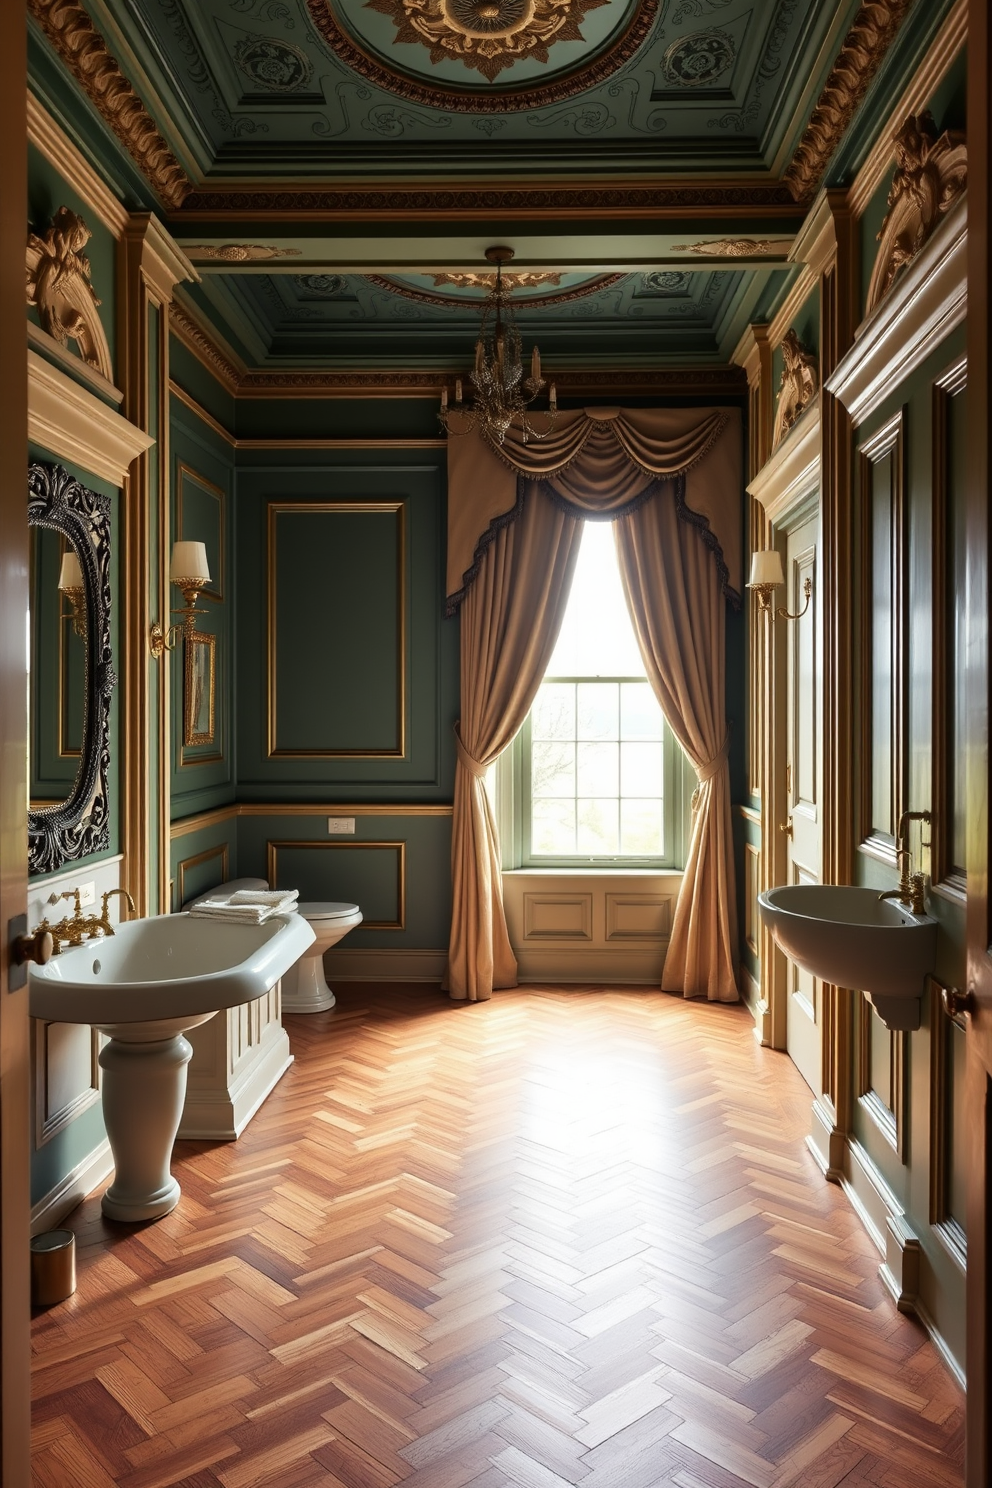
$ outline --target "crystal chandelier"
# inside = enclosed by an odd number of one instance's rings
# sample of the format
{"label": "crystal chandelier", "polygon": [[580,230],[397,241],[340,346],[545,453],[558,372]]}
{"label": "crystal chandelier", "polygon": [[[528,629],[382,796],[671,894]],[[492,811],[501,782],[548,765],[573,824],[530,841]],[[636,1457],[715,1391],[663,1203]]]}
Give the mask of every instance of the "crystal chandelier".
{"label": "crystal chandelier", "polygon": [[483,307],[479,337],[476,344],[474,369],[468,376],[474,393],[470,403],[464,403],[462,378],[456,379],[454,401],[449,407],[448,387],[443,388],[439,416],[442,427],[451,435],[466,434],[476,428],[491,442],[501,445],[512,422],[518,418],[523,442],[546,437],[555,426],[557,415],[556,387],[550,384],[547,428],[539,429],[528,418],[530,406],[548,384],[541,376],[540,355],[536,344],[532,352],[529,378],[523,375],[521,337],[509,299],[511,288],[504,287],[501,268],[514,257],[514,249],[496,245],[486,250],[486,261],[496,264],[496,276]]}

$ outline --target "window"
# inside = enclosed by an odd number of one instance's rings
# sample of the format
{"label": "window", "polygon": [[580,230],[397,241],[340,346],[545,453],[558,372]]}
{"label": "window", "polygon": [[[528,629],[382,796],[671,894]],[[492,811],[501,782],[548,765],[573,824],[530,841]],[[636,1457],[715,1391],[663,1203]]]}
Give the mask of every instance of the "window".
{"label": "window", "polygon": [[530,713],[499,776],[501,831],[513,866],[639,865],[674,868],[683,862],[687,766],[647,680],[623,595],[611,523],[585,522],[570,596],[558,642]]}

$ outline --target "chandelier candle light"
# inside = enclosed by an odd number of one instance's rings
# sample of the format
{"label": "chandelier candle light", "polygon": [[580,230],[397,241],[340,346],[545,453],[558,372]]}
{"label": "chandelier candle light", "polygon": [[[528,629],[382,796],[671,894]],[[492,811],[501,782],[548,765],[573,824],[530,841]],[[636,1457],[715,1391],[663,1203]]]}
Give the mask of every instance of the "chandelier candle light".
{"label": "chandelier candle light", "polygon": [[[474,368],[469,377],[474,393],[471,404],[463,403],[463,380],[455,379],[454,405],[449,408],[448,387],[442,389],[439,419],[446,432],[456,435],[465,434],[476,428],[491,442],[502,444],[512,421],[519,418],[523,442],[546,437],[555,426],[557,415],[556,387],[552,382],[549,392],[548,425],[541,431],[528,418],[529,407],[548,384],[541,376],[540,355],[536,344],[532,352],[529,378],[523,376],[521,336],[508,298],[512,288],[505,288],[502,279],[502,266],[513,259],[514,249],[495,245],[485,251],[487,262],[496,264],[496,280],[484,303],[479,337],[476,344]],[[459,427],[454,427],[451,418],[457,414]]]}

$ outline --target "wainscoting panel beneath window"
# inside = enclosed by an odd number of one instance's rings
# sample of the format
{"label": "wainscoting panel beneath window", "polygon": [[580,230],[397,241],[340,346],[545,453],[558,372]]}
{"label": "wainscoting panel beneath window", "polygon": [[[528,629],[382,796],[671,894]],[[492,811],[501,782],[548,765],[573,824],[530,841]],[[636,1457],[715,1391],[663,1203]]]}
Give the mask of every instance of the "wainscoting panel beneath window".
{"label": "wainscoting panel beneath window", "polygon": [[503,879],[504,901],[511,943],[518,962],[520,982],[545,981],[560,983],[614,983],[656,986],[659,982],[670,937],[672,918],[682,876],[680,871],[629,870],[622,872],[553,869],[504,871]]}

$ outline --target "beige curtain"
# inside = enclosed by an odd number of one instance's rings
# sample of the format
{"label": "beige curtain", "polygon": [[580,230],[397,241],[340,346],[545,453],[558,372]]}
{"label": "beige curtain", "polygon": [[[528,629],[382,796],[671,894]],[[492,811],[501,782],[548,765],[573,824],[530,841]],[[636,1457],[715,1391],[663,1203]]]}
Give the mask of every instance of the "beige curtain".
{"label": "beige curtain", "polygon": [[690,842],[662,978],[662,989],[722,1001],[737,1001],[737,927],[725,695],[725,629],[724,600],[717,568],[699,535],[679,514],[677,504],[666,491],[613,524],[628,607],[648,676],[670,727],[695,768],[699,783],[694,795]]}
{"label": "beige curtain", "polygon": [[580,519],[556,507],[536,486],[530,486],[515,520],[497,532],[482,557],[477,574],[461,608],[461,716],[456,731],[457,758],[454,794],[452,856],[453,905],[446,987],[453,1000],[488,1000],[494,988],[516,986],[518,969],[509,941],[503,908],[498,835],[484,778],[485,771],[510,744],[530,709],[557,640],[578,549]]}

